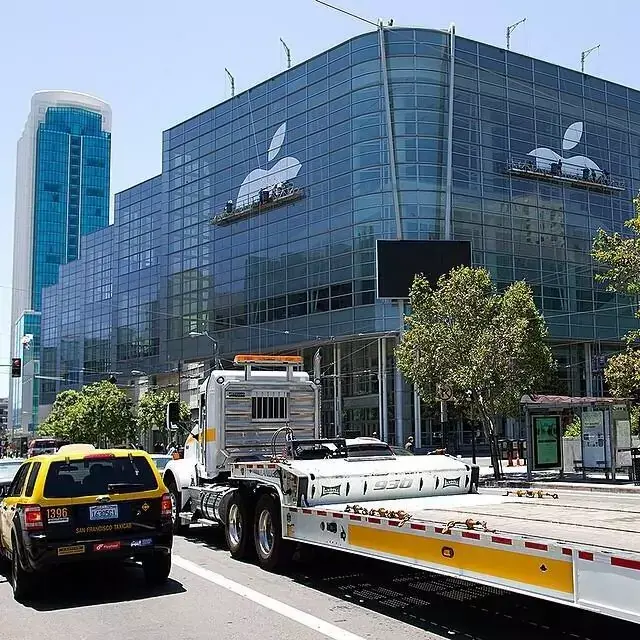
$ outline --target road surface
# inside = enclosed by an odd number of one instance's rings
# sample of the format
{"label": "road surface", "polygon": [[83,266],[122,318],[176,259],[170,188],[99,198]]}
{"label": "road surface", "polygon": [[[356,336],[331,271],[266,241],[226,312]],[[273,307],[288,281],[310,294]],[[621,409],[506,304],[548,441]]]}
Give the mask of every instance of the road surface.
{"label": "road surface", "polygon": [[232,561],[215,531],[201,529],[175,541],[172,578],[164,588],[151,592],[146,589],[139,569],[112,567],[97,572],[71,571],[43,580],[43,595],[26,606],[15,602],[5,576],[0,573],[0,637],[4,640],[58,640],[65,637],[77,640],[177,640],[311,640],[347,640],[386,639],[395,637],[435,639],[521,640],[596,639],[607,637],[630,637],[638,631],[636,626],[465,583],[333,552],[307,551],[287,575],[274,575],[259,570],[255,565]]}

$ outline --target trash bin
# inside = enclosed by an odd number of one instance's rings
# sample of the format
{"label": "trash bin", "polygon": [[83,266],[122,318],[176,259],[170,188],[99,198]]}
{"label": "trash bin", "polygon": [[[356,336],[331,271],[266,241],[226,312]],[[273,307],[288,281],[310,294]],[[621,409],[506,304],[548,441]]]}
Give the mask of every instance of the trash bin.
{"label": "trash bin", "polygon": [[632,466],[632,474],[634,485],[640,485],[640,448],[631,448]]}

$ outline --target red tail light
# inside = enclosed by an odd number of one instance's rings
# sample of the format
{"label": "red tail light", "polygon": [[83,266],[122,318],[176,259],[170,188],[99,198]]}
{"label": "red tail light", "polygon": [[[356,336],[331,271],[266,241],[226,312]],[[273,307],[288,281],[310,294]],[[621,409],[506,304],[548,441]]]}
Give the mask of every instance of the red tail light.
{"label": "red tail light", "polygon": [[111,453],[91,453],[93,454],[89,454],[85,455],[83,459],[89,461],[93,460],[110,459],[115,458],[115,455]]}
{"label": "red tail light", "polygon": [[25,529],[29,531],[38,530],[43,528],[43,522],[41,510],[39,506],[28,506],[24,508]]}
{"label": "red tail light", "polygon": [[172,500],[170,494],[163,494],[161,501],[161,516],[164,517],[171,518],[172,514]]}

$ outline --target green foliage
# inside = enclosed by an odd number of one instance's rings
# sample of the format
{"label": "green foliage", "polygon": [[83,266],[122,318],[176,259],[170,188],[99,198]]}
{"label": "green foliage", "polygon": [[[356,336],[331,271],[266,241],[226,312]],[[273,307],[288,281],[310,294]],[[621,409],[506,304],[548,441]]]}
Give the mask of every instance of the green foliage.
{"label": "green foliage", "polygon": [[74,390],[67,390],[59,393],[56,398],[50,413],[43,423],[38,428],[38,435],[52,437],[56,437],[67,440],[72,440],[71,433],[73,428],[72,421],[72,415],[76,412],[77,406],[82,399],[81,393]]}
{"label": "green foliage", "polygon": [[607,362],[604,373],[610,391],[613,396],[621,398],[630,397],[637,393],[640,388],[640,351],[635,347],[631,345],[627,345],[625,351],[610,357]]}
{"label": "green foliage", "polygon": [[425,278],[417,276],[411,288],[410,297],[412,313],[406,319],[407,329],[396,351],[398,366],[409,381],[415,384],[422,398],[427,402],[436,401],[436,385],[443,384],[451,388],[457,405],[467,411],[472,408],[476,417],[480,417],[488,437],[494,435],[494,420],[497,415],[518,415],[521,395],[538,390],[554,368],[551,352],[545,342],[547,331],[544,320],[536,307],[531,290],[525,282],[514,282],[502,293],[497,292],[486,269],[461,267],[440,278],[434,290]]}
{"label": "green foliage", "polygon": [[609,234],[604,229],[599,229],[593,244],[592,254],[595,260],[603,264],[606,270],[602,273],[596,275],[596,280],[607,285],[608,290],[632,296],[640,294],[640,236],[640,197],[635,197],[634,202],[636,210],[636,215],[624,223],[631,235],[624,235],[617,233]]}
{"label": "green foliage", "polygon": [[582,429],[581,420],[579,416],[575,416],[573,420],[567,427],[564,433],[564,437],[571,438],[577,438],[581,437]]}
{"label": "green foliage", "polygon": [[636,406],[631,406],[630,410],[631,430],[632,435],[636,436],[640,435],[640,407]]}
{"label": "green foliage", "polygon": [[[636,215],[624,223],[631,234],[625,235],[617,233],[609,234],[604,229],[599,230],[594,241],[592,254],[595,260],[601,263],[605,268],[603,272],[596,275],[596,280],[607,285],[609,291],[635,297],[640,294],[640,197],[636,197],[634,201]],[[630,331],[625,337],[626,345],[625,351],[610,358],[605,368],[605,378],[612,394],[619,397],[627,397],[638,392],[640,388],[640,353],[637,348],[640,338],[640,330]],[[640,317],[640,312],[636,309],[636,317]]]}
{"label": "green foliage", "polygon": [[111,382],[103,381],[84,386],[80,392],[71,390],[61,392],[56,398],[50,414],[38,429],[38,435],[58,437],[77,443],[87,443],[101,446],[128,443],[136,438],[136,425],[133,417],[131,401],[127,394]]}
{"label": "green foliage", "polygon": [[[167,431],[166,426],[166,412],[168,403],[178,401],[178,394],[174,391],[162,390],[164,391],[154,391],[145,393],[140,399],[137,410],[136,422],[140,433],[151,432],[155,427],[162,432],[165,442],[171,439],[170,435]],[[190,416],[190,409],[186,403],[181,402],[180,409],[180,419],[186,422]]]}

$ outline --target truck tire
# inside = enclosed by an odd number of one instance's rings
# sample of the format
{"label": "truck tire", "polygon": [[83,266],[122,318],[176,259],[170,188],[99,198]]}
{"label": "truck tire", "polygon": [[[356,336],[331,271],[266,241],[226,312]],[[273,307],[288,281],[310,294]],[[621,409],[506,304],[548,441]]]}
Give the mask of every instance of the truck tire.
{"label": "truck tire", "polygon": [[249,559],[253,556],[254,546],[253,548],[252,523],[252,512],[250,498],[236,489],[230,499],[227,506],[225,522],[225,537],[228,548],[232,557],[237,560],[244,560]]}
{"label": "truck tire", "polygon": [[281,510],[278,500],[269,494],[263,494],[258,500],[255,511],[254,528],[254,541],[258,562],[262,569],[273,572],[279,572],[287,568],[291,562],[294,550],[294,544],[282,538]]}
{"label": "truck tire", "polygon": [[181,499],[181,493],[178,489],[174,480],[173,479],[168,482],[167,486],[172,502],[172,527],[174,534],[180,535],[181,534],[185,534],[188,529],[188,525],[184,525],[180,519],[179,514],[182,508]]}
{"label": "truck tire", "polygon": [[12,536],[12,545],[11,582],[14,598],[17,602],[22,602],[29,599],[33,593],[34,587],[33,575],[25,571],[19,558],[19,551],[15,536]]}

